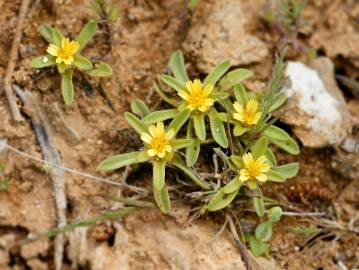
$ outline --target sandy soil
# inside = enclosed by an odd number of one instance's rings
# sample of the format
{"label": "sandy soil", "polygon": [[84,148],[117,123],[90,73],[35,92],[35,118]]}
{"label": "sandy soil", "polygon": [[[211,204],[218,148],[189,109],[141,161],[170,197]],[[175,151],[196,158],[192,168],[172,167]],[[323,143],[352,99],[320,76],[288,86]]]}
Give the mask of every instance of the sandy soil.
{"label": "sandy soil", "polygon": [[[175,49],[184,48],[192,75],[200,75],[213,62],[200,54],[201,46],[210,51],[212,46],[193,37],[207,21],[207,14],[221,7],[216,1],[202,1],[193,15],[187,12],[183,1],[148,1],[144,0],[112,1],[121,8],[121,17],[112,27],[113,39],[109,40],[101,30],[83,53],[110,63],[115,73],[112,77],[99,80],[77,75],[75,80],[76,94],[74,105],[69,109],[63,105],[58,78],[53,70],[35,70],[30,67],[31,58],[44,53],[47,45],[36,30],[42,22],[56,25],[63,33],[75,35],[93,13],[87,7],[89,0],[55,0],[51,1],[33,1],[26,22],[20,49],[20,56],[14,76],[14,82],[37,96],[41,102],[49,107],[48,116],[54,127],[54,137],[65,166],[96,175],[96,168],[99,162],[110,155],[136,149],[138,142],[129,131],[122,116],[134,98],[144,98],[153,108],[160,106],[157,95],[151,90],[153,80],[165,70],[170,55]],[[189,223],[189,209],[184,206],[176,206],[174,217],[164,217],[156,211],[142,212],[115,222],[106,222],[68,234],[64,265],[64,269],[174,269],[245,269],[238,250],[227,232],[215,240],[211,239],[222,225],[208,217]],[[308,235],[295,233],[290,229],[294,226],[315,226],[304,218],[285,217],[277,226],[272,241],[272,260],[258,259],[263,269],[339,269],[340,263],[350,267],[358,266],[359,250],[359,235],[347,229],[351,219],[358,213],[358,200],[357,155],[344,156],[333,148],[311,149],[303,147],[300,157],[292,157],[279,153],[281,161],[301,161],[300,175],[282,185],[273,185],[266,191],[275,197],[289,202],[300,210],[324,212],[340,226],[325,227],[321,219],[316,220],[323,229],[321,233],[312,238]],[[53,269],[53,240],[43,240],[19,247],[14,244],[28,235],[45,232],[56,225],[54,198],[50,177],[41,164],[21,157],[5,150],[0,157],[5,167],[4,175],[10,177],[8,189],[0,192],[0,269]],[[299,39],[305,44],[318,50],[318,54],[330,57],[339,73],[354,78],[359,78],[359,3],[354,0],[319,0],[310,2],[304,13],[304,27]],[[243,24],[248,42],[254,38],[263,44],[255,48],[261,50],[257,57],[239,58],[237,65],[253,68],[255,75],[251,87],[263,86],[270,75],[277,33],[263,22],[260,17],[266,6],[264,0],[238,1],[247,19]],[[70,223],[94,216],[104,210],[113,209],[119,206],[106,199],[112,195],[120,195],[129,191],[71,174],[66,174],[67,217]],[[20,124],[12,122],[5,95],[2,91],[0,97],[0,137],[16,148],[40,158],[41,152],[29,119],[23,111],[26,120]],[[21,1],[17,0],[0,1],[0,83],[5,74],[10,47]],[[130,176],[128,180],[133,185],[148,186],[149,171],[147,166],[143,171]],[[56,102],[63,111],[65,119],[74,134],[56,124],[57,118],[50,110]],[[357,125],[358,105],[351,93],[343,87],[349,108]],[[114,107],[115,113],[98,91],[100,81]],[[294,50],[289,50],[289,59],[306,61],[306,57]],[[107,175],[120,180],[122,170]],[[188,44],[189,39],[197,42]],[[249,54],[254,51],[243,51]]]}

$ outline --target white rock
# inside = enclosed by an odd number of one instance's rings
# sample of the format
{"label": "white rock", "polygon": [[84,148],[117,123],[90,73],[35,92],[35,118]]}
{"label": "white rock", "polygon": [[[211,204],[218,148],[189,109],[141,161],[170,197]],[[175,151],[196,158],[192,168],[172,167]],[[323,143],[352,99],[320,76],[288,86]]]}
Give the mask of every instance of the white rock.
{"label": "white rock", "polygon": [[349,116],[343,95],[338,88],[334,79],[334,67],[332,62],[327,58],[322,57],[314,60],[308,66],[300,62],[288,62],[286,67],[285,74],[289,79],[291,85],[283,89],[289,97],[286,106],[282,110],[286,112],[282,114],[281,119],[286,123],[294,126],[294,131],[305,146],[314,147],[321,147],[329,145],[335,146],[340,144],[346,135],[350,127]]}

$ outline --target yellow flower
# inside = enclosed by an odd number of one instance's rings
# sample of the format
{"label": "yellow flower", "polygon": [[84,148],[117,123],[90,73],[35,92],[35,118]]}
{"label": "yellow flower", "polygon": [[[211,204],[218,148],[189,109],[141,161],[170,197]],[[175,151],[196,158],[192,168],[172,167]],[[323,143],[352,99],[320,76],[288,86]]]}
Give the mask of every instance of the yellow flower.
{"label": "yellow flower", "polygon": [[70,65],[73,63],[75,54],[78,50],[80,46],[80,44],[76,41],[71,41],[67,38],[63,38],[61,42],[61,47],[59,47],[54,44],[50,44],[47,49],[47,52],[51,55],[56,57],[56,63],[61,65],[62,61],[65,65]]}
{"label": "yellow flower", "polygon": [[146,152],[148,156],[153,157],[157,156],[157,157],[163,159],[166,155],[166,153],[171,153],[172,151],[172,147],[170,144],[170,140],[175,136],[175,132],[172,128],[166,132],[164,127],[164,123],[160,122],[155,125],[150,125],[149,128],[149,134],[147,133],[142,133],[141,136],[141,140],[146,144],[144,145],[148,148]]}
{"label": "yellow flower", "polygon": [[262,156],[257,159],[254,159],[251,153],[248,153],[244,154],[242,158],[243,158],[244,168],[240,170],[239,181],[244,182],[248,181],[248,186],[253,189],[257,187],[256,181],[265,182],[267,181],[267,176],[265,173],[269,171],[270,167],[265,156]]}
{"label": "yellow flower", "polygon": [[209,84],[202,86],[202,84],[200,80],[196,78],[193,82],[189,80],[186,84],[186,89],[183,90],[178,93],[180,97],[184,99],[187,103],[187,108],[191,109],[192,110],[198,110],[202,112],[206,112],[209,108],[211,106],[214,104],[214,100],[211,98],[209,98],[209,96],[213,90],[213,85]]}
{"label": "yellow flower", "polygon": [[245,107],[244,107],[237,102],[234,103],[234,108],[236,112],[232,114],[234,119],[239,121],[246,125],[253,125],[257,124],[261,116],[261,112],[257,112],[258,107],[258,103],[255,99],[250,99],[247,103]]}

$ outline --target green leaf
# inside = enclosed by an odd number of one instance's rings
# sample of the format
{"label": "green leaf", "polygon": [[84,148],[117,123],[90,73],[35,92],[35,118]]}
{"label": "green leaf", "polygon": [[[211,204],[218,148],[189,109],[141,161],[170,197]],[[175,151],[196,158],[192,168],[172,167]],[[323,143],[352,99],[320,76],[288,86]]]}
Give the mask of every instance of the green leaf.
{"label": "green leaf", "polygon": [[271,139],[273,139],[281,141],[290,139],[290,137],[287,132],[286,132],[282,129],[278,127],[271,125],[273,126],[268,127],[262,134]]}
{"label": "green leaf", "polygon": [[53,36],[53,29],[50,25],[46,24],[42,24],[39,28],[39,31],[40,33],[43,37],[48,43],[53,43],[54,45]]}
{"label": "green leaf", "polygon": [[79,69],[79,70],[84,71],[92,70],[93,66],[90,60],[86,58],[79,55],[75,55],[73,65]]}
{"label": "green leaf", "polygon": [[61,64],[57,64],[57,68],[59,73],[62,74],[67,70],[68,66],[66,64],[62,63]]}
{"label": "green leaf", "polygon": [[268,213],[268,217],[269,221],[273,222],[277,222],[279,221],[281,217],[283,212],[282,213],[282,208],[278,206],[275,206],[270,209]]}
{"label": "green leaf", "polygon": [[291,163],[283,165],[273,168],[273,170],[274,170],[285,178],[290,178],[294,177],[298,174],[299,168],[299,163],[295,162],[296,163]]}
{"label": "green leaf", "polygon": [[258,216],[261,217],[265,214],[265,209],[264,202],[262,197],[253,197],[252,202],[253,202],[253,206]]}
{"label": "green leaf", "polygon": [[102,161],[99,165],[97,169],[101,171],[108,171],[113,170],[132,164],[137,163],[137,156],[141,154],[143,152],[139,151],[135,151],[137,152],[134,152],[118,155],[111,156]]}
{"label": "green leaf", "polygon": [[200,140],[196,138],[194,140],[193,137],[193,124],[192,120],[190,120],[187,129],[187,139],[192,139],[193,143],[190,145],[186,147],[186,164],[188,167],[192,167],[197,161],[199,156],[200,150]]}
{"label": "green leaf", "polygon": [[224,148],[228,148],[228,140],[226,135],[225,128],[223,122],[218,119],[217,116],[217,111],[213,108],[212,108],[209,113],[210,127],[212,135],[214,139],[220,146]]}
{"label": "green leaf", "polygon": [[34,68],[41,68],[50,66],[56,64],[55,59],[55,57],[47,55],[43,55],[43,56],[38,57],[32,60],[31,62],[31,66]]}
{"label": "green leaf", "polygon": [[273,226],[272,222],[268,221],[266,221],[261,223],[256,227],[255,234],[256,239],[261,240],[259,241],[265,242],[269,241],[272,235],[273,231]]}
{"label": "green leaf", "polygon": [[244,167],[244,163],[242,158],[238,156],[234,155],[231,155],[230,158],[231,161],[235,164],[237,168],[242,168]]}
{"label": "green leaf", "polygon": [[112,68],[107,64],[103,62],[99,61],[97,61],[94,65],[94,69],[83,71],[87,74],[94,77],[102,77],[111,76],[112,74]]}
{"label": "green leaf", "polygon": [[222,209],[226,207],[233,201],[237,194],[239,190],[240,189],[238,189],[233,192],[228,194],[224,193],[224,188],[221,188],[210,201],[208,205],[208,210],[211,211],[216,211]]}
{"label": "green leaf", "polygon": [[285,180],[285,179],[280,173],[275,170],[275,168],[270,169],[267,173],[266,171],[266,174],[267,176],[269,181],[278,182],[284,182]]}
{"label": "green leaf", "polygon": [[270,107],[268,113],[272,112],[283,105],[286,101],[287,99],[287,95],[283,93],[280,94],[276,97],[274,102]]}
{"label": "green leaf", "polygon": [[178,149],[176,150],[180,149],[192,146],[192,145],[194,141],[193,139],[178,139],[176,140],[172,140],[171,142],[171,146],[172,144],[173,148]]}
{"label": "green leaf", "polygon": [[177,114],[177,115],[170,123],[168,127],[168,131],[170,129],[174,129],[176,133],[180,130],[182,126],[186,123],[191,113],[191,111],[187,109],[186,109]]}
{"label": "green leaf", "polygon": [[227,60],[225,60],[215,67],[207,76],[204,80],[204,85],[210,84],[214,86],[219,79],[223,76],[230,67],[230,62]]}
{"label": "green leaf", "polygon": [[242,183],[239,179],[238,177],[234,177],[232,180],[223,187],[223,192],[227,194],[235,192],[237,190],[239,190],[242,184]]}
{"label": "green leaf", "polygon": [[285,141],[281,141],[273,139],[270,140],[273,144],[287,152],[293,155],[298,155],[300,151],[299,145],[297,143],[294,139],[290,138],[289,139]]}
{"label": "green leaf", "polygon": [[290,227],[290,230],[294,232],[294,233],[303,234],[312,234],[317,233],[321,231],[321,229],[317,227],[308,227],[302,226],[298,226],[296,227]]}
{"label": "green leaf", "polygon": [[250,70],[241,68],[239,68],[232,71],[231,71],[222,78],[219,83],[219,88],[223,91],[227,90],[231,88],[242,81],[243,80],[250,78],[253,74],[254,73]]}
{"label": "green leaf", "polygon": [[233,133],[234,136],[239,136],[243,135],[247,130],[248,132],[248,128],[241,126],[243,125],[237,124],[234,126]]}
{"label": "green leaf", "polygon": [[153,184],[155,189],[160,190],[162,189],[165,184],[165,171],[166,161],[162,159],[160,160],[153,159]]}
{"label": "green leaf", "polygon": [[263,242],[259,240],[254,237],[252,237],[249,242],[251,251],[252,251],[253,255],[257,257],[260,256],[267,254],[269,254],[269,246],[268,244]]}
{"label": "green leaf", "polygon": [[241,83],[237,83],[234,89],[234,92],[236,100],[241,104],[239,105],[246,106],[248,99],[246,91],[244,87]]}
{"label": "green leaf", "polygon": [[108,4],[107,9],[106,7],[107,18],[110,22],[115,23],[119,17],[121,12],[119,8],[114,6],[115,5]]}
{"label": "green leaf", "polygon": [[171,212],[171,207],[170,200],[168,192],[166,185],[163,185],[163,188],[160,190],[156,189],[154,185],[153,186],[153,192],[155,200],[162,213],[167,214]]}
{"label": "green leaf", "polygon": [[187,6],[188,9],[192,10],[197,7],[198,3],[199,5],[200,0],[189,0]]}
{"label": "green leaf", "polygon": [[184,84],[189,80],[187,74],[183,55],[181,51],[180,50],[176,50],[171,56],[170,61],[170,66],[175,78],[181,83]]}
{"label": "green leaf", "polygon": [[162,75],[161,78],[163,82],[169,86],[177,91],[181,91],[186,89],[186,88],[185,84],[182,83],[176,79],[168,75]]}
{"label": "green leaf", "polygon": [[148,133],[148,127],[145,123],[140,120],[134,115],[132,113],[126,112],[124,115],[127,122],[138,134],[144,133]]}
{"label": "green leaf", "polygon": [[62,34],[58,29],[54,28],[52,28],[52,38],[53,44],[57,45],[55,46],[61,47],[61,45],[63,38],[64,38]]}
{"label": "green leaf", "polygon": [[179,114],[179,111],[176,109],[168,109],[166,110],[156,111],[149,114],[144,118],[144,121],[148,124],[150,124],[166,120],[173,118]]}
{"label": "green leaf", "polygon": [[209,96],[215,100],[213,101],[223,100],[229,97],[229,93],[225,92],[216,91],[214,92]]}
{"label": "green leaf", "polygon": [[194,126],[195,131],[197,138],[203,141],[206,139],[206,129],[205,125],[204,114],[200,113],[198,114],[194,114],[192,115]]}
{"label": "green leaf", "polygon": [[213,148],[214,152],[229,166],[231,170],[235,171],[237,170],[236,166],[230,158],[228,158],[228,156],[219,148]]}
{"label": "green leaf", "polygon": [[175,155],[171,162],[173,166],[177,167],[179,169],[184,173],[196,184],[200,187],[204,189],[209,190],[210,188],[210,186],[202,179],[196,176],[196,174],[190,169],[186,166],[178,155]]}
{"label": "green leaf", "polygon": [[262,137],[258,140],[257,140],[255,144],[251,147],[251,151],[254,158],[259,158],[261,156],[265,155],[266,152],[268,148],[268,141],[266,137]]}
{"label": "green leaf", "polygon": [[78,37],[77,36],[77,41],[80,45],[78,52],[82,50],[91,39],[96,31],[97,29],[97,22],[93,20],[91,20],[83,27]]}
{"label": "green leaf", "polygon": [[153,85],[156,92],[160,97],[161,99],[174,107],[178,107],[179,103],[180,102],[176,100],[176,99],[168,97],[154,81],[153,84]]}
{"label": "green leaf", "polygon": [[74,98],[74,91],[72,79],[72,71],[68,71],[64,73],[63,73],[61,77],[62,77],[61,84],[62,93],[64,101],[67,106],[71,106],[73,102]]}
{"label": "green leaf", "polygon": [[141,100],[139,99],[135,99],[135,100],[131,102],[131,108],[132,112],[143,117],[146,117],[149,113],[150,115],[150,111],[146,104]]}
{"label": "green leaf", "polygon": [[275,166],[276,164],[276,158],[273,152],[270,148],[268,148],[265,154],[265,155],[271,166]]}

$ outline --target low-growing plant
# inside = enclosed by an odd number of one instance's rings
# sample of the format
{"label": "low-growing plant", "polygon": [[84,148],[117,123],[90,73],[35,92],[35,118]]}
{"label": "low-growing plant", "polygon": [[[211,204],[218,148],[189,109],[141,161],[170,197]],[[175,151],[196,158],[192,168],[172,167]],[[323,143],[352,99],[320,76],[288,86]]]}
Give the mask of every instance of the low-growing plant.
{"label": "low-growing plant", "polygon": [[[240,68],[229,71],[230,65],[229,61],[223,61],[218,65],[202,80],[198,78],[190,79],[186,71],[183,54],[179,51],[172,53],[169,63],[173,76],[163,74],[161,78],[163,84],[169,86],[169,90],[164,90],[162,86],[155,84],[155,88],[160,97],[173,108],[151,111],[142,100],[135,100],[131,105],[131,109],[138,117],[131,113],[125,113],[126,120],[140,136],[144,146],[140,151],[112,156],[101,162],[98,168],[102,171],[110,171],[133,163],[150,162],[153,167],[153,192],[155,200],[162,212],[167,213],[171,211],[165,171],[166,166],[176,167],[184,172],[200,190],[188,192],[186,198],[193,198],[201,215],[205,212],[225,211],[251,203],[259,218],[263,217],[266,212],[265,205],[268,203],[262,194],[261,187],[269,182],[281,183],[297,174],[299,167],[298,163],[278,164],[273,150],[273,146],[294,155],[299,154],[299,147],[286,131],[274,125],[276,118],[271,114],[286,101],[286,96],[281,92],[283,55],[279,57],[273,69],[273,73],[267,91],[257,92],[247,91],[242,81],[251,77],[252,71]],[[272,233],[273,223],[279,221],[282,211],[281,207],[275,206],[268,211],[268,219],[260,223],[253,234],[247,234],[247,239],[254,255],[265,255],[269,253],[268,241]],[[213,145],[213,153],[222,159],[223,168],[221,172],[213,171],[213,175],[221,176],[203,178],[201,173],[193,167],[197,163],[203,143]],[[184,163],[182,156],[186,159]]]}
{"label": "low-growing plant", "polygon": [[120,15],[120,9],[110,2],[111,1],[105,0],[92,0],[90,4],[90,8],[95,11],[95,12],[98,16],[100,20],[107,20],[112,23],[116,22]]}
{"label": "low-growing plant", "polygon": [[80,54],[83,49],[92,38],[97,28],[97,21],[89,21],[83,28],[78,36],[75,40],[70,40],[70,38],[66,37],[57,29],[45,24],[40,26],[39,31],[44,38],[49,44],[47,50],[47,54],[36,58],[32,60],[32,67],[37,68],[43,68],[56,65],[58,71],[61,76],[61,86],[62,94],[65,104],[69,106],[72,105],[74,98],[73,74],[75,69],[76,69],[90,76],[99,77],[109,76],[113,73],[111,67],[105,63],[100,61],[92,61]]}

